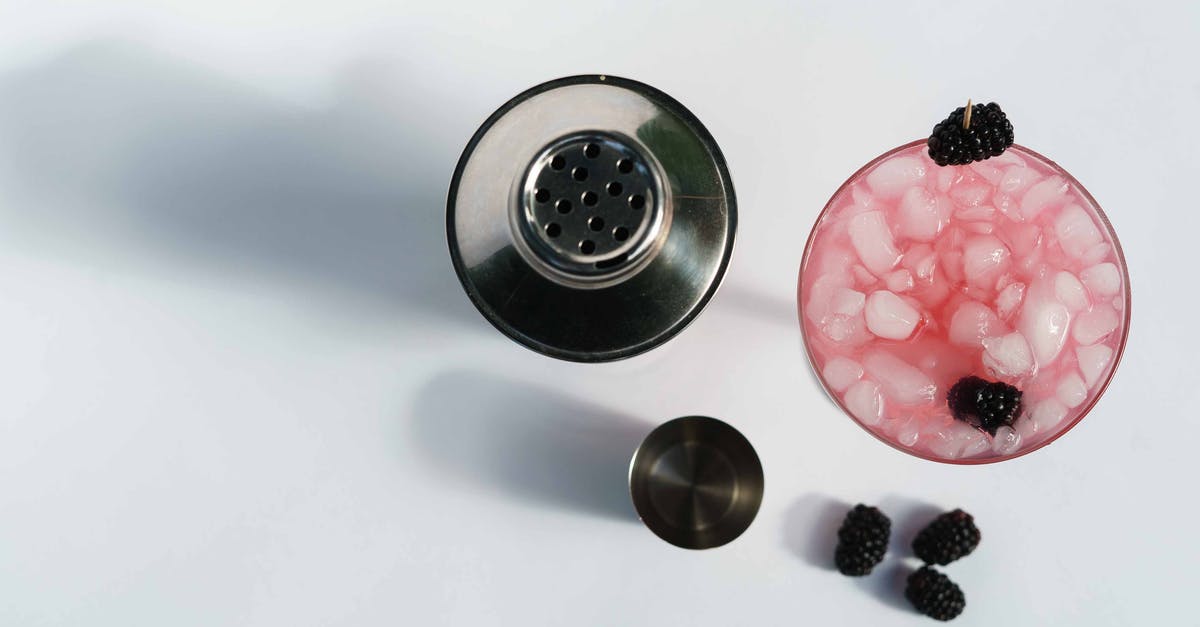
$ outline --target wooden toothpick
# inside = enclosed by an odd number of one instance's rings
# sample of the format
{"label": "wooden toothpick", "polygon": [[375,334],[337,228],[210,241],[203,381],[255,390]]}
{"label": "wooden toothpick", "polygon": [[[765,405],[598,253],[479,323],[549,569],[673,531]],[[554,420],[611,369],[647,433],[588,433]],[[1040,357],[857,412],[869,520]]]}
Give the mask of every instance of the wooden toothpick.
{"label": "wooden toothpick", "polygon": [[964,115],[963,128],[965,129],[969,129],[971,120],[972,108],[972,103],[970,99],[968,99]]}

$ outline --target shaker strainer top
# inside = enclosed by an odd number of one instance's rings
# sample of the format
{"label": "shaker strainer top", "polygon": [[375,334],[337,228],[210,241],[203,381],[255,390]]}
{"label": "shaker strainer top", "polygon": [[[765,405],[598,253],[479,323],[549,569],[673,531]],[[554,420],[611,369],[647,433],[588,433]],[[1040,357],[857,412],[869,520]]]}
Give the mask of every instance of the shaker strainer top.
{"label": "shaker strainer top", "polygon": [[558,79],[530,89],[505,104],[484,123],[467,145],[452,179],[447,207],[448,242],[455,269],[471,300],[494,326],[523,345],[552,357],[587,362],[621,359],[649,350],[675,335],[695,317],[715,292],[729,261],[736,224],[736,203],[726,164],[714,140],[696,118],[673,98],[645,84],[610,76],[590,75]]}

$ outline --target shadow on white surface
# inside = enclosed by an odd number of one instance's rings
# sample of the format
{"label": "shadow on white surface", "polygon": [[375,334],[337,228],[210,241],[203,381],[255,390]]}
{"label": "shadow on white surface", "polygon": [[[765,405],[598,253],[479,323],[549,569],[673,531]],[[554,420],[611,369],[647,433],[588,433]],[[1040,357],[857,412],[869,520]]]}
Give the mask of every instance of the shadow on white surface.
{"label": "shadow on white surface", "polygon": [[918,532],[932,521],[938,515],[948,510],[923,501],[901,496],[889,495],[881,499],[877,506],[892,520],[892,530],[889,547],[889,557],[914,557],[911,545]]}
{"label": "shadow on white surface", "polygon": [[247,85],[188,62],[135,44],[106,40],[80,46],[42,65],[0,77],[0,183],[22,200],[0,208],[0,216],[55,238],[84,234],[89,245],[107,245],[154,253],[156,259],[218,272],[297,285],[325,303],[368,309],[387,317],[410,308],[440,320],[478,322],[453,273],[445,246],[444,207],[446,188],[459,149],[466,140],[449,122],[458,96],[387,62],[362,62],[339,75],[328,107],[306,108],[279,101]]}
{"label": "shadow on white surface", "polygon": [[653,426],[600,407],[578,401],[543,387],[480,372],[453,371],[435,377],[419,391],[411,412],[411,437],[434,465],[455,478],[499,491],[511,498],[541,506],[636,523],[637,519],[628,491],[628,467],[635,449]]}
{"label": "shadow on white surface", "polygon": [[[802,370],[811,382],[814,388],[823,390],[823,386],[807,357],[794,297],[789,299],[755,288],[735,283],[726,283],[717,296],[722,307],[726,306],[737,316],[753,320],[755,324],[770,325],[777,337],[781,339],[785,336],[778,335],[779,330],[786,329],[791,335],[791,339],[804,362]],[[840,407],[826,394],[821,395],[829,405],[841,411]]]}
{"label": "shadow on white surface", "polygon": [[861,590],[882,604],[897,610],[915,614],[915,610],[906,598],[904,594],[908,576],[915,571],[914,567],[893,557],[889,557],[882,563],[876,567],[870,575],[855,579],[855,585]]}
{"label": "shadow on white surface", "polygon": [[816,493],[808,493],[799,498],[785,512],[784,537],[785,546],[811,566],[836,573],[833,557],[837,531],[852,505],[825,495]]}
{"label": "shadow on white surface", "polygon": [[756,289],[734,284],[726,284],[719,293],[723,300],[727,300],[733,308],[761,321],[773,324],[793,330],[799,337],[799,320],[797,315],[795,302]]}

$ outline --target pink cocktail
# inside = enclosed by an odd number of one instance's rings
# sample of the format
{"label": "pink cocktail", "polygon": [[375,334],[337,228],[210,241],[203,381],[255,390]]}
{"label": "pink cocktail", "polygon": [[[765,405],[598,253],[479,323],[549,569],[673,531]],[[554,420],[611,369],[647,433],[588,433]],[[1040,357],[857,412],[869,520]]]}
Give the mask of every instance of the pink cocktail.
{"label": "pink cocktail", "polygon": [[[928,157],[924,140],[889,151],[855,173],[831,198],[810,235],[800,272],[799,297],[801,325],[810,361],[830,396],[863,427],[890,445],[926,459],[962,463],[982,463],[1011,458],[1042,447],[1072,427],[1092,408],[1111,379],[1124,347],[1129,322],[1128,275],[1119,242],[1096,202],[1074,178],[1048,159],[1015,144],[1000,156],[963,166],[938,166]],[[946,393],[959,381],[972,376],[1017,387],[1021,391],[1020,409],[1013,422],[988,431],[952,415]]]}

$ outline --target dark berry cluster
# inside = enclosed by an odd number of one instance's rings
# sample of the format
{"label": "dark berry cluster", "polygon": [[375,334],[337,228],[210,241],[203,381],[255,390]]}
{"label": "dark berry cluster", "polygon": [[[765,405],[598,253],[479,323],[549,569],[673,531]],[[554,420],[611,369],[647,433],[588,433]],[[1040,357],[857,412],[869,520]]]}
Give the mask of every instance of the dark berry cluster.
{"label": "dark berry cluster", "polygon": [[920,613],[940,621],[949,621],[962,613],[966,605],[965,596],[961,589],[945,575],[929,566],[924,566],[910,575],[907,580],[905,596]]}
{"label": "dark berry cluster", "polygon": [[[960,615],[965,607],[965,596],[960,587],[946,576],[933,568],[931,564],[945,565],[972,553],[980,543],[981,535],[972,516],[960,508],[940,515],[919,532],[912,543],[913,552],[926,564],[907,578],[905,596],[918,612],[941,621],[948,621]],[[848,512],[838,532],[838,542],[835,552],[835,563],[840,572],[849,576],[866,576],[884,559],[891,529],[891,520],[877,508],[859,504]]]}
{"label": "dark berry cluster", "polygon": [[971,553],[980,544],[981,534],[975,524],[972,516],[959,508],[940,515],[917,534],[912,544],[915,555],[928,564],[946,565]]}
{"label": "dark berry cluster", "polygon": [[1021,405],[1022,392],[1016,387],[1000,382],[990,382],[975,376],[969,376],[961,379],[952,386],[947,395],[948,406],[954,417],[994,435],[999,427],[1012,424],[1018,415]]}
{"label": "dark berry cluster", "polygon": [[970,124],[964,128],[965,107],[959,107],[946,119],[935,125],[927,142],[930,158],[939,166],[964,165],[999,155],[1014,143],[1013,127],[997,103],[972,105]]}
{"label": "dark berry cluster", "polygon": [[889,540],[891,527],[890,519],[877,508],[858,503],[846,516],[838,532],[838,543],[835,550],[835,565],[842,574],[850,576],[864,576],[870,573],[874,567],[882,561],[886,552]]}

